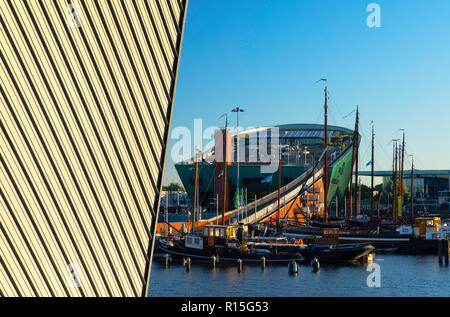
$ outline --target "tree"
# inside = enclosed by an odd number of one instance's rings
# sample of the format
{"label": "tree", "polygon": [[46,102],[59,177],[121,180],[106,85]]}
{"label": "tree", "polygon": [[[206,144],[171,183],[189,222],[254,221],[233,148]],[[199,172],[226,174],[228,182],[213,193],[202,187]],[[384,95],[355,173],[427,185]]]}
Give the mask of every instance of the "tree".
{"label": "tree", "polygon": [[173,182],[171,183],[167,186],[163,186],[163,190],[166,191],[184,191],[184,190],[183,186],[178,183],[175,183]]}

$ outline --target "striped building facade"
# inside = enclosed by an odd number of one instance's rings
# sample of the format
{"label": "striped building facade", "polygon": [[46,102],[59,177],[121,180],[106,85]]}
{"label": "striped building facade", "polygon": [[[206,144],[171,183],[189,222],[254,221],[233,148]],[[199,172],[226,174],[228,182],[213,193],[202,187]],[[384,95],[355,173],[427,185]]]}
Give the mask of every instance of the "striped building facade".
{"label": "striped building facade", "polygon": [[147,295],[163,171],[165,163],[187,5],[187,0],[3,0],[0,10],[0,296],[143,296]]}

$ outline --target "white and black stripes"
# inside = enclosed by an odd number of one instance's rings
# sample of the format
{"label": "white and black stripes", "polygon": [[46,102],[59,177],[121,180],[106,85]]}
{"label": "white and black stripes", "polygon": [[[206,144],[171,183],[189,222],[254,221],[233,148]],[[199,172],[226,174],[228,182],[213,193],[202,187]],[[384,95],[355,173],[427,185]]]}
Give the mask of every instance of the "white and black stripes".
{"label": "white and black stripes", "polygon": [[[107,0],[103,1],[61,0],[6,0],[0,8],[0,63],[1,67],[0,98],[0,296],[145,296],[147,292],[163,172],[167,150],[187,3],[181,0]],[[75,26],[69,20],[74,14],[78,14]],[[79,284],[74,286],[74,273]]]}

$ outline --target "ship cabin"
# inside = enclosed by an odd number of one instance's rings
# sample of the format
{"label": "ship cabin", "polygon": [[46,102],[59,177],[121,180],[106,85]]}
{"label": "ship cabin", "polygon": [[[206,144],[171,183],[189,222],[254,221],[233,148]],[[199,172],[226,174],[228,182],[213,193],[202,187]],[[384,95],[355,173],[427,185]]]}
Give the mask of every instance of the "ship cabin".
{"label": "ship cabin", "polygon": [[224,245],[222,246],[228,245],[230,241],[236,239],[236,228],[231,225],[203,225],[203,236],[205,243],[209,246]]}
{"label": "ship cabin", "polygon": [[441,231],[441,219],[438,217],[418,217],[414,219],[414,232],[416,237],[428,239],[439,239]]}

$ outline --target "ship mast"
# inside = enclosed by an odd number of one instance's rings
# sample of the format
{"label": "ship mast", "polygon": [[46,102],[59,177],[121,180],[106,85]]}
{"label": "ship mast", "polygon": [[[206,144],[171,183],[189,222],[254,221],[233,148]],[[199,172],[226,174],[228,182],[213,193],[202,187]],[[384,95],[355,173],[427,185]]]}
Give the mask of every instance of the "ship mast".
{"label": "ship mast", "polygon": [[410,189],[411,197],[411,222],[413,225],[414,217],[414,159],[412,158],[411,176],[411,191]]}
{"label": "ship mast", "polygon": [[328,98],[327,93],[328,95],[327,88],[327,79],[322,78],[315,82],[324,81],[325,83],[325,92],[324,115],[324,146],[325,148],[324,153],[325,157],[324,174],[323,180],[324,194],[324,206],[323,221],[326,225],[327,223],[327,206],[328,184],[328,128],[327,124],[328,116],[327,112],[328,110],[327,100]]}
{"label": "ship mast", "polygon": [[358,174],[359,156],[359,109],[357,104],[356,117],[356,133],[355,154],[355,215],[359,213],[358,209],[359,203],[358,205],[359,197],[358,199],[359,195]]}
{"label": "ship mast", "polygon": [[327,210],[328,205],[327,207],[328,185],[328,129],[327,122],[328,118],[327,109],[328,111],[327,101],[328,97],[327,96],[327,81],[328,80],[324,79],[325,83],[325,100],[324,109],[325,115],[324,113],[325,129],[325,156],[324,177],[324,223],[326,224],[328,223]]}
{"label": "ship mast", "polygon": [[371,156],[371,199],[371,210],[370,214],[371,218],[373,217],[374,209],[374,126],[372,121],[372,140],[371,151],[372,149]]}
{"label": "ship mast", "polygon": [[400,213],[402,212],[403,198],[403,188],[404,168],[404,163],[405,143],[405,131],[403,128],[403,139],[401,149],[402,150],[401,155],[400,167],[399,182],[399,188],[400,204],[399,209],[400,207]]}
{"label": "ship mast", "polygon": [[396,141],[397,143],[398,139],[392,139],[393,143],[393,158],[392,156],[393,161],[392,170],[392,220],[395,221],[396,221],[395,210],[396,190],[396,154],[397,146]]}
{"label": "ship mast", "polygon": [[397,201],[398,191],[397,185],[398,169],[398,145],[399,144],[395,143],[394,150],[394,178],[393,187],[394,191],[393,198],[393,222],[397,222],[397,207],[398,199]]}
{"label": "ship mast", "polygon": [[315,201],[316,197],[315,180],[315,157],[313,151],[312,153],[312,157],[313,175],[313,185],[312,183],[313,191],[313,198],[312,202],[313,208],[312,207],[313,212],[317,214],[315,208],[316,208]]}
{"label": "ship mast", "polygon": [[227,116],[225,113],[226,118],[225,131],[224,144],[225,142],[224,165],[224,185],[223,196],[224,194],[223,200],[222,219],[222,225],[225,225],[226,202],[227,198],[227,159],[228,151],[227,153],[228,137],[228,125]]}
{"label": "ship mast", "polygon": [[350,175],[350,186],[349,199],[348,220],[349,221],[351,220],[353,209],[353,169],[355,161],[355,152],[357,142],[358,126],[358,116],[357,114],[355,121],[355,125],[353,141],[352,154],[351,170]]}
{"label": "ship mast", "polygon": [[281,189],[280,191],[281,185],[281,147],[279,153],[279,158],[278,179],[278,206],[277,223],[277,228],[279,228],[280,216],[280,203]]}
{"label": "ship mast", "polygon": [[392,173],[392,186],[391,184],[392,192],[392,220],[394,220],[394,211],[395,193],[394,194],[395,190],[394,184],[395,182],[395,141],[393,138],[393,150],[392,155],[393,153],[392,160],[393,158]]}
{"label": "ship mast", "polygon": [[194,232],[194,226],[196,221],[196,217],[197,199],[197,181],[198,169],[198,165],[197,148],[195,148],[195,153],[194,157],[195,163],[195,167],[194,186],[194,194],[193,211],[192,230],[190,231]]}

